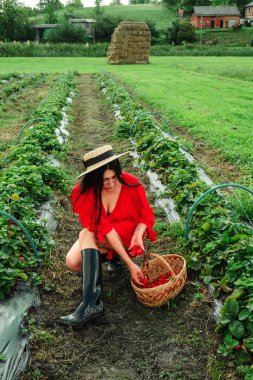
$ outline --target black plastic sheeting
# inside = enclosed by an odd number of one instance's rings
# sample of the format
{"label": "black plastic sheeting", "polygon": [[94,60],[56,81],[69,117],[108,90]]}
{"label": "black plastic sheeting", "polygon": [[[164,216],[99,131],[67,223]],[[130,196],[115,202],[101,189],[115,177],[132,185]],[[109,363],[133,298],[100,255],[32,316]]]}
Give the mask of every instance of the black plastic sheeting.
{"label": "black plastic sheeting", "polygon": [[28,366],[30,358],[30,353],[28,341],[29,337],[24,328],[23,319],[26,311],[31,307],[38,307],[40,304],[40,299],[38,289],[30,286],[25,283],[20,282],[17,286],[16,291],[7,299],[0,302],[0,352],[2,359],[0,363],[0,380],[16,380],[19,376]]}

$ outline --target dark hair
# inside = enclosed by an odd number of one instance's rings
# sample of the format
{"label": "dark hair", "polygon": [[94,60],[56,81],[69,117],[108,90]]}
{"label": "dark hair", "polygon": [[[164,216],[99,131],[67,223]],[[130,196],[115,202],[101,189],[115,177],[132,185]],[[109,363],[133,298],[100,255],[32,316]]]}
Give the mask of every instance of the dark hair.
{"label": "dark hair", "polygon": [[103,179],[103,175],[106,170],[110,170],[114,171],[116,175],[119,182],[130,187],[135,187],[140,185],[140,183],[132,184],[127,183],[122,177],[122,169],[119,161],[120,160],[116,159],[102,166],[97,169],[86,174],[81,180],[79,184],[81,189],[80,194],[75,201],[76,202],[79,198],[81,194],[85,194],[88,190],[92,189],[95,199],[95,204],[93,217],[94,219],[94,223],[96,227],[95,233],[97,233],[98,226],[101,218],[102,210],[102,197]]}

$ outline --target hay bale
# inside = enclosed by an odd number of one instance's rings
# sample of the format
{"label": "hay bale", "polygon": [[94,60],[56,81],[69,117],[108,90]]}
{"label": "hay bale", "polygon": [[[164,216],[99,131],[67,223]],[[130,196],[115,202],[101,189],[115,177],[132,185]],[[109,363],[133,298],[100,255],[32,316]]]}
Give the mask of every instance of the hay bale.
{"label": "hay bale", "polygon": [[145,64],[149,63],[149,58],[151,38],[151,34],[149,28],[145,22],[133,22],[125,21],[120,23],[115,29],[112,35],[111,39],[111,43],[108,49],[108,62],[111,64]]}

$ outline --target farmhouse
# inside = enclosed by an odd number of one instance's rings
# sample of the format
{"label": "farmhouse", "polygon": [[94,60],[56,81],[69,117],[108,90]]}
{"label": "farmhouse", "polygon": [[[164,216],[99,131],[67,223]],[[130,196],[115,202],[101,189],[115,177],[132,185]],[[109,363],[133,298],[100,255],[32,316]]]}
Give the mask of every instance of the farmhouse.
{"label": "farmhouse", "polygon": [[253,21],[253,2],[246,4],[245,7],[245,19],[247,19],[249,21]]}
{"label": "farmhouse", "polygon": [[240,14],[239,9],[235,6],[219,6],[215,7],[211,6],[194,6],[194,12],[190,19],[191,24],[197,29],[208,28],[230,28],[236,26],[240,24]]}

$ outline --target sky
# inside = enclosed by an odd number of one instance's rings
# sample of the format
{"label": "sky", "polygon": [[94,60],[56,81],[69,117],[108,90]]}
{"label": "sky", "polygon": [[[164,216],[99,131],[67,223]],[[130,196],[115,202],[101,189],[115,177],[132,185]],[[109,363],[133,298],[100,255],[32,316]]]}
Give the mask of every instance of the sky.
{"label": "sky", "polygon": [[[21,3],[32,8],[33,8],[38,4],[39,0],[19,0],[19,3]],[[94,6],[95,1],[93,0],[82,0],[82,5],[83,3],[84,7],[89,7]],[[102,0],[102,4],[100,5],[109,5],[111,2],[111,0]],[[128,4],[128,0],[121,0],[121,4]],[[61,0],[61,3],[65,5],[69,1],[67,0]]]}

